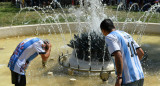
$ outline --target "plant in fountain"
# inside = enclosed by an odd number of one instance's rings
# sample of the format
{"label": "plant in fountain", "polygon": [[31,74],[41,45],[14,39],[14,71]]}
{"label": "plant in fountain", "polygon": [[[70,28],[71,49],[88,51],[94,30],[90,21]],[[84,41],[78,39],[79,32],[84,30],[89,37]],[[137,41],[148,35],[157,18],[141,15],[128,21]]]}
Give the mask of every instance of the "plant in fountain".
{"label": "plant in fountain", "polygon": [[[91,32],[90,34],[86,32],[84,33],[79,34],[75,35],[74,33],[74,40],[73,38],[70,42],[70,44],[68,44],[68,46],[74,49],[75,49],[77,56],[77,58],[81,60],[90,61],[90,60],[91,59],[91,61],[96,61],[103,62],[104,59],[104,61],[108,61],[110,60],[110,56],[108,52],[108,50],[105,46],[105,38],[102,34],[98,34],[95,32]],[[88,43],[89,43],[89,42],[90,40],[91,47],[90,46]],[[89,35],[91,39],[89,40],[88,37]],[[88,57],[92,57],[90,58]]]}

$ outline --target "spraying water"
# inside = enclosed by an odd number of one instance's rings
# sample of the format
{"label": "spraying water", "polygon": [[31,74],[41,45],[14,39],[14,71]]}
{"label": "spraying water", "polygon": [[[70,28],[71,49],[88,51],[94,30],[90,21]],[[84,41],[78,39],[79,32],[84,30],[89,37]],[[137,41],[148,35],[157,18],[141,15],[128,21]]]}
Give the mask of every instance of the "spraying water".
{"label": "spraying water", "polygon": [[[22,8],[17,14],[13,20],[12,24],[14,25],[15,22],[17,22],[18,17],[24,10],[28,10],[23,18],[24,22],[21,23],[24,24],[30,24],[31,20],[27,20],[27,16],[29,13],[34,11],[39,18],[39,19],[38,23],[41,25],[50,23],[51,29],[47,27],[43,28],[44,30],[47,28],[49,36],[43,35],[38,33],[38,29],[42,27],[38,26],[40,27],[37,26],[37,30],[35,32],[35,36],[38,36],[44,38],[49,38],[53,43],[53,45],[56,45],[53,50],[54,55],[53,53],[52,57],[59,57],[57,56],[61,54],[61,52],[65,52],[67,51],[72,52],[72,50],[65,48],[60,48],[65,45],[72,39],[74,39],[73,33],[70,28],[71,27],[69,21],[72,20],[72,22],[76,22],[78,23],[75,29],[76,30],[76,34],[82,34],[83,32],[87,32],[88,36],[87,36],[89,48],[87,52],[89,53],[88,58],[90,59],[86,62],[89,67],[90,67],[94,64],[92,56],[92,38],[90,34],[92,34],[92,32],[96,32],[96,34],[100,35],[101,33],[99,26],[101,22],[104,18],[110,18],[114,21],[119,23],[119,15],[123,12],[117,11],[121,8],[122,4],[119,5],[117,9],[116,14],[108,15],[110,13],[106,13],[106,10],[110,10],[107,8],[102,6],[100,1],[98,0],[86,0],[83,5],[82,0],[80,0],[80,6],[79,8],[73,7],[69,8],[68,13],[65,10],[67,9],[64,9],[58,4],[60,6],[60,10],[56,10],[51,7],[48,8],[50,9],[46,9],[38,7],[28,8],[30,7]],[[46,69],[43,69],[39,66],[40,60],[36,59],[36,60],[33,65],[31,63],[31,68],[27,71],[30,79],[29,82],[31,85],[37,81],[45,81],[49,80],[49,84],[46,85],[53,85],[55,82],[57,86],[59,84],[63,85],[70,85],[72,84],[67,82],[69,76],[68,76],[63,72],[63,68],[56,65],[56,61],[54,62],[49,62],[49,68],[45,70]],[[135,6],[139,7],[136,5],[138,4],[131,4],[133,5],[129,8],[129,12],[127,12],[126,17],[126,18],[122,26],[122,28],[117,29],[126,30],[128,29],[127,24],[131,22],[135,22],[133,31],[130,32],[132,36],[135,36],[135,34],[139,34],[136,37],[139,44],[141,44],[141,39],[144,34],[145,29],[146,25],[145,22],[149,22],[153,15],[158,15],[160,14],[156,12],[160,6],[159,4],[153,5],[148,11],[144,12],[142,16],[138,16],[138,18],[133,17],[132,19],[128,16],[132,13],[131,9]],[[87,77],[81,78],[83,77],[74,77],[76,78],[83,81],[83,82],[88,84],[89,85],[94,85],[92,84],[95,80],[98,81],[93,84],[96,85],[102,85],[104,84],[98,83],[99,78],[89,78],[89,80],[85,79]],[[106,55],[105,45],[103,46],[104,50],[102,58],[102,65],[101,67],[105,65],[105,53]],[[51,77],[46,76],[46,71],[53,71],[55,80]],[[77,58],[76,61],[77,65],[81,65],[81,62],[85,62],[84,58],[83,59],[82,61],[78,59],[77,52],[75,57]],[[58,34],[55,30],[56,28],[51,24],[55,22],[58,28],[59,33]],[[63,22],[68,23],[67,24],[67,27],[62,27],[61,23],[62,21],[60,20],[64,20]],[[19,37],[19,39],[10,39],[13,41],[16,40],[21,40],[25,37]],[[111,85],[113,85],[115,80],[111,78]],[[69,30],[69,34],[65,33],[64,29],[65,29]],[[149,69],[148,68],[149,72],[154,65],[148,67]],[[142,29],[137,31],[137,27],[142,27]],[[87,85],[85,84],[75,83],[77,84],[75,85]],[[35,75],[38,78],[32,80],[33,76],[35,78]],[[87,56],[83,52],[83,58]],[[116,23],[117,28],[119,26],[119,25],[120,24]],[[148,41],[153,40],[148,36],[146,37],[151,39]],[[76,51],[75,46],[73,46],[73,50],[74,48],[76,53]],[[159,39],[159,37],[154,37],[155,39]],[[50,33],[52,29],[54,33]],[[7,40],[8,43],[12,42],[8,40]],[[82,22],[86,22],[83,25]],[[80,68],[82,67],[80,66],[76,66]],[[148,74],[148,71],[144,73]],[[65,84],[62,84],[63,82],[64,80]],[[45,82],[42,82],[43,86]],[[158,43],[157,41],[157,46],[159,46]],[[158,71],[156,74],[160,73]],[[156,77],[159,79],[158,75]],[[159,50],[156,47],[157,51]],[[149,16],[149,20],[147,20],[148,18]],[[6,46],[8,45],[2,44]],[[12,48],[11,44],[9,44]],[[39,76],[43,76],[42,77],[38,77]]]}

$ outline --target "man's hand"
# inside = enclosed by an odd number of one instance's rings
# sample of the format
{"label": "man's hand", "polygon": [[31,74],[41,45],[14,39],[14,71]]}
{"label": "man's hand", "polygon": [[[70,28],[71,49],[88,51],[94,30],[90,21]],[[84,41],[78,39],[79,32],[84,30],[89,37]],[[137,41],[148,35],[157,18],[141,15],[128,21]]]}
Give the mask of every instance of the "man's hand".
{"label": "man's hand", "polygon": [[42,59],[42,63],[43,67],[45,67],[47,62],[48,57],[49,58],[51,50],[52,45],[50,44],[52,43],[48,43],[44,46],[47,46],[47,49],[45,49],[46,53],[45,54],[41,54]]}
{"label": "man's hand", "polygon": [[140,48],[136,49],[136,50],[140,61],[142,59],[144,55],[144,50],[143,52],[142,48]]}
{"label": "man's hand", "polygon": [[122,82],[122,79],[117,79],[115,85],[116,86],[121,86]]}
{"label": "man's hand", "polygon": [[47,46],[49,48],[53,47],[52,46],[51,43],[48,43]]}
{"label": "man's hand", "polygon": [[45,67],[46,67],[47,61],[43,61],[42,59],[42,66]]}
{"label": "man's hand", "polygon": [[46,43],[45,46],[46,46],[45,51],[48,52],[46,51],[52,47],[51,43]]}

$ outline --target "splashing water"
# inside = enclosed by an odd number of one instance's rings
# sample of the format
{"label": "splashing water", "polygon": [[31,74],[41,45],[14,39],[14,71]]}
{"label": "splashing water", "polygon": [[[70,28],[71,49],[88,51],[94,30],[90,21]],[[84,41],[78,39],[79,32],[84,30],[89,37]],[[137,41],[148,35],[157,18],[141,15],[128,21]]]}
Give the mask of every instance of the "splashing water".
{"label": "splashing water", "polygon": [[[58,55],[62,52],[66,52],[68,49],[70,53],[72,50],[65,48],[61,49],[60,47],[65,45],[70,41],[68,40],[74,39],[73,33],[74,34],[80,34],[84,32],[88,32],[89,35],[93,31],[97,33],[97,34],[101,34],[100,28],[99,26],[101,22],[104,18],[108,18],[112,19],[115,23],[116,27],[121,30],[127,30],[128,29],[127,24],[134,22],[134,29],[130,32],[133,37],[137,33],[136,37],[135,38],[140,45],[142,44],[142,37],[145,33],[145,30],[147,23],[144,22],[149,22],[154,15],[157,15],[157,18],[159,18],[159,13],[156,12],[160,6],[159,4],[156,4],[152,6],[151,7],[148,11],[143,12],[143,16],[138,16],[130,17],[130,14],[132,14],[131,8],[132,10],[134,6],[137,6],[139,10],[140,8],[136,5],[138,4],[132,4],[132,5],[127,13],[123,15],[127,15],[122,26],[118,23],[120,19],[120,15],[122,15],[122,13],[121,11],[117,11],[121,8],[122,4],[118,5],[115,15],[111,13],[110,14],[111,10],[110,9],[102,6],[100,1],[98,0],[87,0],[83,6],[82,0],[80,0],[80,7],[72,7],[68,9],[64,9],[58,4],[60,8],[59,10],[54,9],[50,6],[47,8],[43,8],[37,7],[29,8],[31,7],[22,8],[12,21],[12,25],[14,25],[14,23],[18,22],[19,19],[23,19],[23,22],[20,23],[26,25],[31,23],[32,21],[28,19],[28,16],[30,12],[35,12],[35,17],[38,17],[38,23],[41,25],[50,23],[50,28],[46,27],[42,29],[47,30],[48,30],[48,32],[49,36],[44,35],[38,33],[38,29],[42,27],[41,26],[37,26],[37,30],[35,32],[35,36],[41,37],[44,38],[49,38],[53,44],[54,49],[52,49],[55,55],[50,55],[53,57],[58,57]],[[48,80],[50,84],[46,84],[48,85],[52,85],[56,82],[56,85],[66,85],[70,86],[72,84],[67,82],[69,76],[67,76],[62,67],[56,65],[56,62],[52,62],[52,61],[48,63],[49,68],[47,69],[43,69],[39,66],[38,66],[41,61],[39,59],[35,59],[35,60],[28,71],[28,77],[32,80],[29,80],[30,85],[35,84],[37,84],[35,82],[39,81]],[[102,85],[104,84],[98,83],[99,78],[95,77],[97,78],[90,77],[88,81],[87,80],[85,76],[83,77],[85,78],[79,77],[74,77],[80,80],[89,85],[93,85],[93,84],[90,83],[94,83],[94,85]],[[150,77],[150,75],[148,71],[150,71],[154,68],[155,65],[159,65],[159,63],[154,63],[156,64],[146,64],[148,65],[145,70],[147,80],[149,81],[148,77]],[[77,24],[76,29],[75,27],[76,32],[72,32],[70,24],[70,22],[77,22]],[[157,69],[153,69],[157,71],[158,72],[151,74],[152,78],[156,78],[159,79],[159,70]],[[46,71],[51,71],[55,74],[53,78],[51,77],[46,76]],[[91,38],[92,37],[88,36],[88,41],[89,39],[88,45],[90,46],[88,51],[91,55]],[[55,23],[58,28],[59,33],[56,32],[57,27],[56,29],[51,23]],[[64,27],[59,23],[64,22],[67,24],[67,27]],[[92,57],[88,57],[90,58],[88,65],[92,65]],[[15,39],[13,40],[11,41],[18,40],[22,39],[21,40],[26,37],[19,37],[19,39]],[[18,17],[23,14],[23,12],[26,12],[23,18]],[[78,82],[77,81],[76,85],[85,85]],[[114,81],[114,79],[111,80],[111,85],[113,85]],[[66,28],[69,32],[69,34],[64,31]],[[76,63],[80,64],[78,58]],[[137,27],[141,27],[141,30],[137,29]],[[159,39],[159,37],[154,37],[155,39]],[[141,10],[138,14],[142,14]],[[10,51],[11,52],[13,51],[13,47]],[[104,57],[103,59],[103,66],[104,64]],[[142,7],[144,7],[149,4],[147,4]],[[86,22],[83,25],[82,22]],[[42,82],[44,86],[44,84],[46,82]],[[146,86],[151,83],[147,83]],[[147,47],[144,44],[143,46]],[[37,79],[32,79],[32,78],[36,78]],[[150,37],[146,37],[147,39]],[[62,84],[63,82],[64,80],[64,84]],[[6,46],[8,45],[3,44]],[[153,76],[158,75],[155,77]],[[159,44],[156,45],[159,46]],[[97,82],[94,82],[96,80]],[[27,10],[29,11],[24,11]],[[158,48],[153,48],[156,49]],[[6,56],[8,55],[7,53]]]}

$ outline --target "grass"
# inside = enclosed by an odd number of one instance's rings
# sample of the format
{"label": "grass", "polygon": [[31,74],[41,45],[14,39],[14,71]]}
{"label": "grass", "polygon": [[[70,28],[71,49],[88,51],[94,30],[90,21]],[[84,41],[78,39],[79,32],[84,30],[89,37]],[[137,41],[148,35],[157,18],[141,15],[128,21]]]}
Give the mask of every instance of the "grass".
{"label": "grass", "polygon": [[[12,6],[10,2],[3,2],[5,3],[0,2],[0,27],[8,26],[13,25],[21,25],[32,24],[47,23],[53,23],[56,21],[51,18],[45,18],[46,15],[41,12],[43,11],[38,11],[36,12],[32,10],[30,11],[26,10],[28,9],[22,10],[20,13],[20,8],[15,7],[17,6]],[[61,16],[58,17],[59,22],[65,22],[65,19]],[[74,20],[71,17],[67,17],[68,22],[72,22]]]}
{"label": "grass", "polygon": [[143,22],[156,23],[160,23],[160,12],[149,12],[149,14],[148,16],[147,12],[137,12],[133,11],[127,12],[129,11],[123,10],[117,11],[117,8],[114,6],[109,6],[106,10],[106,14],[107,12],[109,16],[117,15],[118,19],[118,21],[122,22],[126,21],[130,21],[134,22],[139,20]]}
{"label": "grass", "polygon": [[[62,11],[59,7],[59,9],[54,9],[55,13],[52,11],[50,9],[48,13],[47,10],[45,14],[43,14],[41,10],[37,10],[37,12],[32,10],[29,11],[25,9],[26,10],[21,11],[19,15],[20,8],[15,7],[17,6],[12,6],[10,2],[3,2],[5,3],[0,2],[0,27],[8,26],[13,25],[23,25],[32,24],[49,23],[62,22],[66,22],[66,19],[69,22],[74,22],[76,18],[70,15],[70,12],[69,14],[68,9],[64,9],[65,14],[66,14],[65,19],[62,17],[64,16]],[[146,13],[144,12],[133,12],[133,11],[129,13],[130,12],[122,11],[116,11],[116,6],[107,6],[107,9],[106,7],[105,11],[107,15],[107,16],[112,17],[117,17],[115,16],[117,13],[118,21],[122,22],[127,21],[137,21],[139,18],[142,21],[144,21],[146,17],[146,22],[160,23],[160,13],[155,13],[152,15],[151,13],[149,16],[145,17],[142,16]],[[81,19],[81,21],[85,21],[84,15]],[[46,14],[47,16],[51,16],[50,18],[46,18]],[[58,15],[60,16],[56,17]],[[60,15],[58,14],[62,14]]]}
{"label": "grass", "polygon": [[13,6],[9,3],[4,2],[6,3],[4,3],[0,2],[0,26],[7,26],[12,23],[11,22],[11,21],[15,15],[20,9],[15,7],[16,6]]}

